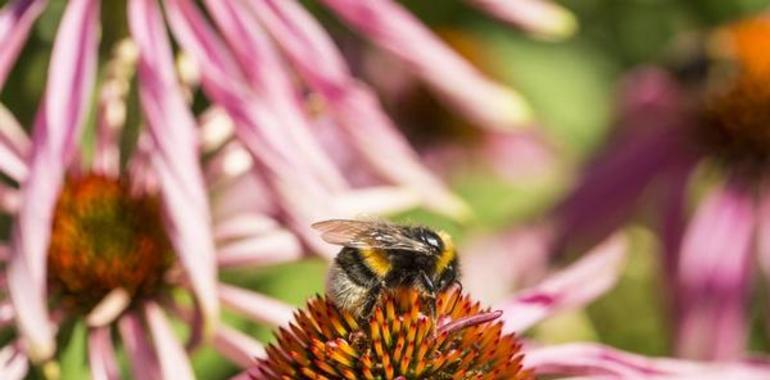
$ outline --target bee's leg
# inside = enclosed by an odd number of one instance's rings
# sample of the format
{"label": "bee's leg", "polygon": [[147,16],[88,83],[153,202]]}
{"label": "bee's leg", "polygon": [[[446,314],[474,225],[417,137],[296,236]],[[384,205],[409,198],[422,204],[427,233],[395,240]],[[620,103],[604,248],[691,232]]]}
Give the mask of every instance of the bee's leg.
{"label": "bee's leg", "polygon": [[376,285],[367,293],[361,309],[362,310],[361,317],[364,319],[368,319],[371,315],[376,304],[380,297],[380,293],[383,288],[381,285]]}
{"label": "bee's leg", "polygon": [[429,312],[431,318],[435,318],[436,314],[436,307],[435,303],[436,295],[435,297],[436,289],[434,284],[431,279],[424,271],[420,271],[421,280],[429,296],[429,300],[428,304]]}

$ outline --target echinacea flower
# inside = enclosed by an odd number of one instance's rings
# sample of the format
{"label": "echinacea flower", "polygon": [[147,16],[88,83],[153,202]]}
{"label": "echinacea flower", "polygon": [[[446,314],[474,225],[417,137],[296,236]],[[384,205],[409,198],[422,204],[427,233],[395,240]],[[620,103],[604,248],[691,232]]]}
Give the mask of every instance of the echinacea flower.
{"label": "echinacea flower", "polygon": [[[627,77],[619,117],[620,130],[601,156],[588,169],[578,185],[556,212],[557,246],[577,237],[594,239],[613,230],[628,218],[644,196],[650,203],[646,208],[657,222],[664,253],[662,260],[669,284],[672,288],[672,306],[676,328],[676,352],[686,357],[708,359],[730,359],[740,356],[745,351],[748,325],[746,313],[755,255],[764,274],[770,274],[770,253],[767,242],[768,206],[767,180],[769,156],[770,93],[766,85],[770,78],[770,18],[763,14],[719,28],[708,42],[711,61],[707,75],[696,82],[678,79],[670,72],[654,68],[641,68]],[[696,206],[691,216],[686,213],[690,202]]]}
{"label": "echinacea flower", "polygon": [[522,368],[521,344],[512,334],[502,335],[502,322],[492,323],[500,314],[484,310],[456,288],[440,293],[435,300],[436,310],[433,316],[426,308],[426,303],[418,289],[396,289],[383,295],[369,320],[359,320],[348,312],[340,309],[322,296],[308,301],[307,310],[295,314],[296,322],[280,330],[277,342],[266,349],[267,357],[259,360],[254,378],[263,379],[302,378],[386,379],[427,378],[436,379],[477,377],[507,379],[532,379],[532,373]]}
{"label": "echinacea flower", "polygon": [[572,266],[553,274],[542,282],[519,293],[492,311],[455,287],[437,295],[435,313],[425,305],[428,301],[415,289],[394,289],[379,299],[370,317],[359,319],[340,309],[323,297],[312,298],[305,308],[294,313],[294,322],[276,332],[277,340],[262,353],[258,353],[252,369],[240,375],[238,379],[435,379],[529,379],[535,376],[582,376],[586,378],[648,378],[655,379],[722,378],[761,379],[770,375],[770,364],[765,362],[738,361],[716,365],[665,358],[649,358],[589,342],[578,342],[546,347],[517,336],[538,322],[561,311],[581,307],[612,287],[622,265],[625,249],[622,239],[616,237],[602,244]]}
{"label": "echinacea flower", "polygon": [[[167,21],[179,43],[199,66],[202,88],[214,107],[208,117],[224,110],[238,139],[217,147],[203,175],[199,167],[197,126],[178,78],[158,1],[132,0],[127,3],[131,38],[107,67],[95,109],[96,139],[92,157],[78,147],[96,77],[100,1],[94,0],[70,0],[58,29],[49,69],[47,85],[30,140],[9,112],[0,112],[0,169],[11,181],[0,184],[0,206],[14,218],[7,277],[20,339],[6,348],[24,351],[35,364],[50,359],[56,349],[53,341],[60,323],[76,319],[88,325],[89,355],[93,377],[116,377],[115,351],[110,328],[116,325],[136,377],[193,377],[185,352],[170,328],[168,312],[190,321],[191,346],[203,335],[213,334],[215,347],[237,362],[243,362],[243,353],[260,346],[232,329],[216,325],[219,304],[275,325],[289,318],[286,305],[242,289],[216,283],[217,266],[253,265],[296,259],[308,248],[328,255],[330,250],[309,233],[308,221],[373,209],[377,212],[413,206],[420,202],[437,211],[461,218],[468,211],[419,161],[380,108],[370,90],[351,76],[337,49],[314,18],[295,1],[204,1],[204,5],[219,29],[215,31],[194,1],[165,0]],[[416,73],[462,113],[492,128],[507,128],[530,118],[526,106],[514,92],[487,79],[432,36],[428,29],[394,3],[382,0],[368,4],[328,2],[330,7],[358,26],[375,9],[393,16],[381,19],[384,30],[364,29],[365,34],[391,51],[395,42],[414,40],[408,52],[396,51]],[[35,20],[47,3],[43,0],[11,0],[0,12],[0,87],[5,80]],[[333,142],[333,149],[354,151],[368,163],[369,182],[354,185],[312,133],[311,124],[329,122],[344,131],[344,138]],[[144,125],[134,151],[122,151],[118,145],[126,113],[125,100],[135,64]],[[205,181],[216,181],[222,193],[246,195],[221,183],[243,179],[256,186],[248,197],[229,199],[231,203],[263,196],[259,207],[223,210],[209,207]],[[249,153],[246,175],[234,177],[229,170],[232,156],[242,163],[244,147]],[[316,114],[305,94],[308,90],[322,100],[321,112]],[[176,299],[180,293],[192,294],[194,308]],[[15,364],[17,351],[3,351]],[[443,81],[437,73],[449,74],[454,81]]]}

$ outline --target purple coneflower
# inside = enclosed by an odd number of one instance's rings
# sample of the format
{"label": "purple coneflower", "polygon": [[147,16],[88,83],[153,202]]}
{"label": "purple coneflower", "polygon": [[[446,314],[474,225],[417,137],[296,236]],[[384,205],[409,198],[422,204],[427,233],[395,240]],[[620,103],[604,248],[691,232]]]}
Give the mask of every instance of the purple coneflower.
{"label": "purple coneflower", "polygon": [[[770,78],[770,17],[762,15],[718,29],[708,44],[712,60],[705,82],[688,85],[661,69],[643,68],[630,75],[620,109],[620,128],[613,142],[588,170],[578,186],[557,211],[560,242],[569,237],[606,234],[625,220],[643,195],[651,195],[651,216],[659,220],[666,273],[673,290],[673,305],[676,327],[676,352],[686,357],[706,359],[730,359],[741,355],[746,348],[747,326],[746,313],[755,254],[764,273],[770,273],[770,255],[767,234],[770,199],[767,195],[770,95],[766,85]],[[686,211],[691,201],[696,206],[689,218]]]}
{"label": "purple coneflower", "polygon": [[[168,313],[191,322],[190,339],[194,344],[201,335],[213,334],[215,346],[235,362],[244,363],[260,344],[234,330],[216,324],[220,304],[273,325],[288,320],[290,313],[284,304],[242,289],[217,283],[217,267],[295,260],[308,248],[329,256],[331,250],[310,233],[309,222],[334,216],[404,208],[419,204],[455,217],[467,215],[465,206],[419,163],[413,151],[397,133],[370,90],[350,74],[337,49],[316,20],[294,0],[204,1],[209,18],[190,0],[165,0],[166,18],[179,44],[195,60],[204,92],[214,107],[202,117],[204,145],[220,136],[220,120],[232,121],[237,140],[216,145],[203,173],[200,169],[196,124],[178,80],[159,1],[129,0],[129,22],[133,43],[123,44],[106,70],[95,109],[96,139],[92,157],[80,154],[79,143],[96,77],[100,2],[96,0],[70,0],[59,27],[49,68],[47,85],[30,139],[6,109],[0,111],[0,171],[11,180],[0,183],[0,208],[15,218],[10,244],[0,248],[8,258],[7,282],[13,306],[6,302],[5,321],[15,316],[20,338],[2,350],[2,361],[15,377],[23,375],[24,352],[35,364],[49,360],[55,352],[54,339],[59,322],[75,318],[88,324],[90,367],[95,378],[117,377],[111,328],[116,326],[137,378],[193,377],[184,349],[171,330]],[[409,63],[410,68],[456,110],[486,126],[505,129],[530,120],[528,108],[516,93],[487,79],[438,40],[422,24],[393,1],[381,0],[366,2],[327,1],[327,5],[385,49]],[[43,0],[11,0],[0,12],[0,82],[2,86],[36,19],[47,3]],[[125,119],[125,99],[135,63],[144,124],[134,152],[120,152],[118,142]],[[361,183],[349,178],[329,149],[352,151],[366,175]],[[322,145],[313,133],[318,124],[331,124],[337,132],[330,145]],[[260,198],[253,204],[240,204],[224,194]],[[547,19],[538,33],[564,29]],[[493,7],[501,18],[512,20],[509,7]],[[177,299],[187,289],[192,296],[193,304]],[[221,207],[209,207],[209,194]],[[54,374],[56,366],[48,365],[45,373]],[[214,191],[207,195],[206,182]]]}

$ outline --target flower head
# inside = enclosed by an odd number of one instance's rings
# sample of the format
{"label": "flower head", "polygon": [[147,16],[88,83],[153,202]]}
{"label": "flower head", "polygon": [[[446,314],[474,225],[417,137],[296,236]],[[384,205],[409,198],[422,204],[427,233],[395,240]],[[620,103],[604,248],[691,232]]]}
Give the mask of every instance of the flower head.
{"label": "flower head", "polygon": [[254,373],[255,378],[278,379],[286,377],[365,379],[403,379],[420,378],[443,379],[487,377],[497,379],[532,379],[532,373],[522,368],[521,344],[513,334],[502,334],[502,322],[495,322],[500,313],[482,309],[478,302],[473,302],[468,295],[461,294],[459,289],[452,288],[436,296],[436,314],[431,315],[420,292],[414,289],[400,289],[384,294],[368,320],[358,320],[323,297],[317,297],[308,302],[307,309],[295,313],[295,322],[278,333],[278,341],[267,348],[267,357],[260,360]]}

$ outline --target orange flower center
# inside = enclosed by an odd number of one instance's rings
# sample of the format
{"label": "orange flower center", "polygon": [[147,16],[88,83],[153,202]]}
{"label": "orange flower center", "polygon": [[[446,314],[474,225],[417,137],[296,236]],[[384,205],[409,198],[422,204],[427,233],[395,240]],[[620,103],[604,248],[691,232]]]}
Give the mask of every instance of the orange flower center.
{"label": "orange flower center", "polygon": [[71,177],[67,179],[56,203],[48,256],[48,274],[50,283],[58,299],[73,307],[83,310],[89,310],[113,289],[122,288],[132,295],[141,297],[156,293],[162,284],[163,275],[173,262],[174,257],[171,245],[162,224],[159,200],[150,196],[133,194],[127,181],[92,174],[81,177]]}
{"label": "orange flower center", "polygon": [[729,26],[717,34],[718,58],[726,64],[718,65],[705,101],[707,134],[707,141],[724,157],[732,161],[739,161],[755,166],[767,167],[766,163],[770,163],[770,85],[770,18],[765,16],[745,20]]}

